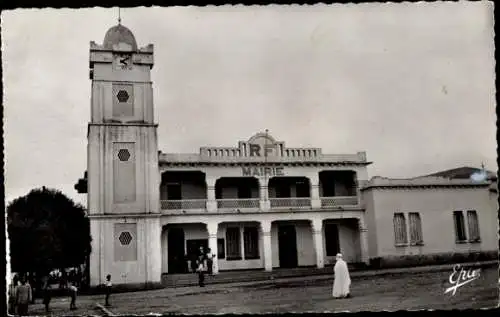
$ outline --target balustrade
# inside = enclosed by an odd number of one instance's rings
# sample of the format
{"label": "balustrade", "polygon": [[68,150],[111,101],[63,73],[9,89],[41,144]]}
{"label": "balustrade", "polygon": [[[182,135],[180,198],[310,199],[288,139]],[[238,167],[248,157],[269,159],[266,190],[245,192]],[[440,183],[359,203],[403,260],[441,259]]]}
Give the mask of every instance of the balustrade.
{"label": "balustrade", "polygon": [[321,197],[321,206],[324,207],[346,206],[353,206],[358,205],[358,196],[336,196],[332,197]]}
{"label": "balustrade", "polygon": [[180,210],[201,209],[205,209],[206,207],[206,199],[196,199],[194,200],[161,200],[161,206],[162,210]]}
{"label": "balustrade", "polygon": [[311,198],[307,197],[303,198],[303,197],[289,197],[285,198],[270,198],[271,208],[278,208],[297,207],[311,207]]}
{"label": "balustrade", "polygon": [[[200,209],[205,210],[206,208],[207,199],[194,199],[190,200],[160,200],[162,210],[187,210]],[[289,197],[285,198],[269,198],[271,208],[311,208],[311,198],[307,197]],[[231,209],[254,208],[260,208],[260,198],[253,198],[251,199],[216,199],[218,209]],[[354,206],[358,205],[358,196],[336,196],[332,197],[321,197],[321,207]]]}
{"label": "balustrade", "polygon": [[217,200],[217,204],[218,208],[258,208],[260,199],[256,198],[257,199],[219,199]]}

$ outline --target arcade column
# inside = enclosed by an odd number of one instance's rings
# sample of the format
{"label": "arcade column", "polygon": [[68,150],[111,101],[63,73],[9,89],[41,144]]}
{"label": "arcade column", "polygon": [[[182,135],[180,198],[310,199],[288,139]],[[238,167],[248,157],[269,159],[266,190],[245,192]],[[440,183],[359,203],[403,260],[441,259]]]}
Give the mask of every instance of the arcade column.
{"label": "arcade column", "polygon": [[208,177],[206,178],[207,192],[207,200],[206,207],[208,212],[216,212],[218,208],[217,205],[216,197],[215,192],[215,187],[217,179],[218,178],[212,177]]}
{"label": "arcade column", "polygon": [[311,224],[313,235],[313,241],[315,249],[316,259],[317,268],[323,268],[324,266],[324,259],[323,226],[323,220],[321,219],[313,219],[312,221],[311,219]]}
{"label": "arcade column", "polygon": [[259,190],[260,204],[260,208],[262,211],[266,211],[270,210],[270,204],[268,190],[268,178],[259,178]]}
{"label": "arcade column", "polygon": [[261,230],[263,238],[264,261],[265,272],[266,271],[272,271],[273,266],[272,259],[271,233],[271,221],[262,221],[260,222],[261,226]]}
{"label": "arcade column", "polygon": [[360,235],[360,244],[361,258],[361,262],[366,263],[364,264],[369,265],[368,243],[368,230],[366,227],[366,225],[363,217],[359,217],[361,218],[358,218],[358,224]]}
{"label": "arcade column", "polygon": [[219,271],[217,254],[218,254],[217,234],[218,232],[218,222],[213,221],[207,223],[207,227],[208,235],[209,239],[208,244],[212,254],[216,255],[213,259],[213,275],[218,274]]}

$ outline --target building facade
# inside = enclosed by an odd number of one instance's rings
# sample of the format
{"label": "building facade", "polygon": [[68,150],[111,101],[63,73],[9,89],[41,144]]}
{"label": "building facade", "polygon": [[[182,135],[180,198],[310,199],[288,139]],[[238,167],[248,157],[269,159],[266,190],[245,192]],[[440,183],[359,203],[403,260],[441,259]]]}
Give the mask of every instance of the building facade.
{"label": "building facade", "polygon": [[[158,151],[151,76],[154,59],[154,45],[139,48],[132,32],[120,24],[108,30],[102,45],[90,42],[90,78],[92,82],[91,119],[88,128],[88,212],[91,224],[92,250],[90,261],[91,286],[102,284],[106,275],[110,273],[115,284],[160,284],[162,275],[189,272],[189,261],[201,246],[215,254],[214,272],[230,270],[289,268],[301,266],[322,267],[334,263],[334,256],[341,251],[348,262],[370,264],[370,258],[394,256],[413,252],[417,254],[454,249],[465,251],[474,246],[480,249],[496,249],[490,235],[496,237],[491,216],[493,212],[488,182],[455,184],[442,178],[439,186],[448,188],[442,192],[426,190],[427,183],[411,184],[376,178],[369,180],[367,170],[369,163],[364,152],[349,154],[324,154],[320,148],[288,148],[283,141],[277,140],[266,131],[257,133],[234,147],[203,147],[193,154],[165,153]],[[468,216],[470,210],[476,210],[475,218],[482,230],[480,240],[476,234],[459,246],[453,243],[453,237],[436,238],[436,226],[452,231],[447,211],[464,209]],[[403,221],[406,233],[406,221],[420,224],[420,231],[412,229],[403,236]],[[440,222],[434,222],[437,214]]]}

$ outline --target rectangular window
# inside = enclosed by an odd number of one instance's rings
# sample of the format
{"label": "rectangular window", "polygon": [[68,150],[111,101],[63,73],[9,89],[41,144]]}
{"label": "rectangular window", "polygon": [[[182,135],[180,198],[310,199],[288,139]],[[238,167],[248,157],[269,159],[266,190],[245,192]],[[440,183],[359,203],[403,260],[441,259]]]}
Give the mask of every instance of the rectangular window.
{"label": "rectangular window", "polygon": [[467,238],[465,228],[465,224],[463,215],[462,211],[454,211],[454,218],[455,228],[456,238],[457,242],[462,242],[467,240]]}
{"label": "rectangular window", "polygon": [[330,223],[326,223],[324,228],[325,232],[325,240],[326,256],[335,256],[340,251],[339,240],[339,235],[338,228],[337,224]]}
{"label": "rectangular window", "polygon": [[226,231],[227,254],[227,260],[241,260],[241,249],[240,228],[238,227],[229,227]]}
{"label": "rectangular window", "polygon": [[245,227],[244,230],[244,258],[247,259],[258,259],[260,258],[259,249],[259,241],[258,228],[256,227]]}
{"label": "rectangular window", "polygon": [[217,239],[218,248],[217,246],[218,251],[217,258],[220,259],[224,259],[225,257],[225,240],[223,239]]}
{"label": "rectangular window", "polygon": [[393,222],[394,226],[395,244],[397,245],[406,244],[408,243],[407,234],[406,222],[405,217],[403,213],[395,213],[394,215]]}
{"label": "rectangular window", "polygon": [[480,240],[480,236],[478,219],[477,212],[474,210],[471,210],[467,211],[468,222],[469,232],[469,238],[470,242],[479,242]]}
{"label": "rectangular window", "polygon": [[421,244],[423,243],[422,230],[420,214],[418,213],[409,213],[410,233],[410,243],[414,245],[417,244]]}

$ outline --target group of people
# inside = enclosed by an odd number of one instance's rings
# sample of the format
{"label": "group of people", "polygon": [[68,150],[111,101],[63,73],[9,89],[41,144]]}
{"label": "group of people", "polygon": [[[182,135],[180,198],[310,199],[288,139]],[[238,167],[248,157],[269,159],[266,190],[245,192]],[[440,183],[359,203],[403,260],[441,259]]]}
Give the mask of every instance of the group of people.
{"label": "group of people", "polygon": [[[9,299],[9,306],[8,310],[11,315],[27,316],[29,305],[34,302],[33,290],[26,277],[22,276],[20,278],[16,275],[14,275],[8,291]],[[51,285],[51,281],[50,276],[43,278],[43,284],[42,288],[43,294],[43,303],[45,307],[45,312],[50,313],[50,304],[52,296]],[[70,310],[77,310],[76,301],[78,290],[76,281],[69,281],[66,288],[71,299],[70,304]],[[105,305],[110,306],[109,300],[112,286],[111,279],[111,275],[107,274],[104,285],[105,293]]]}

